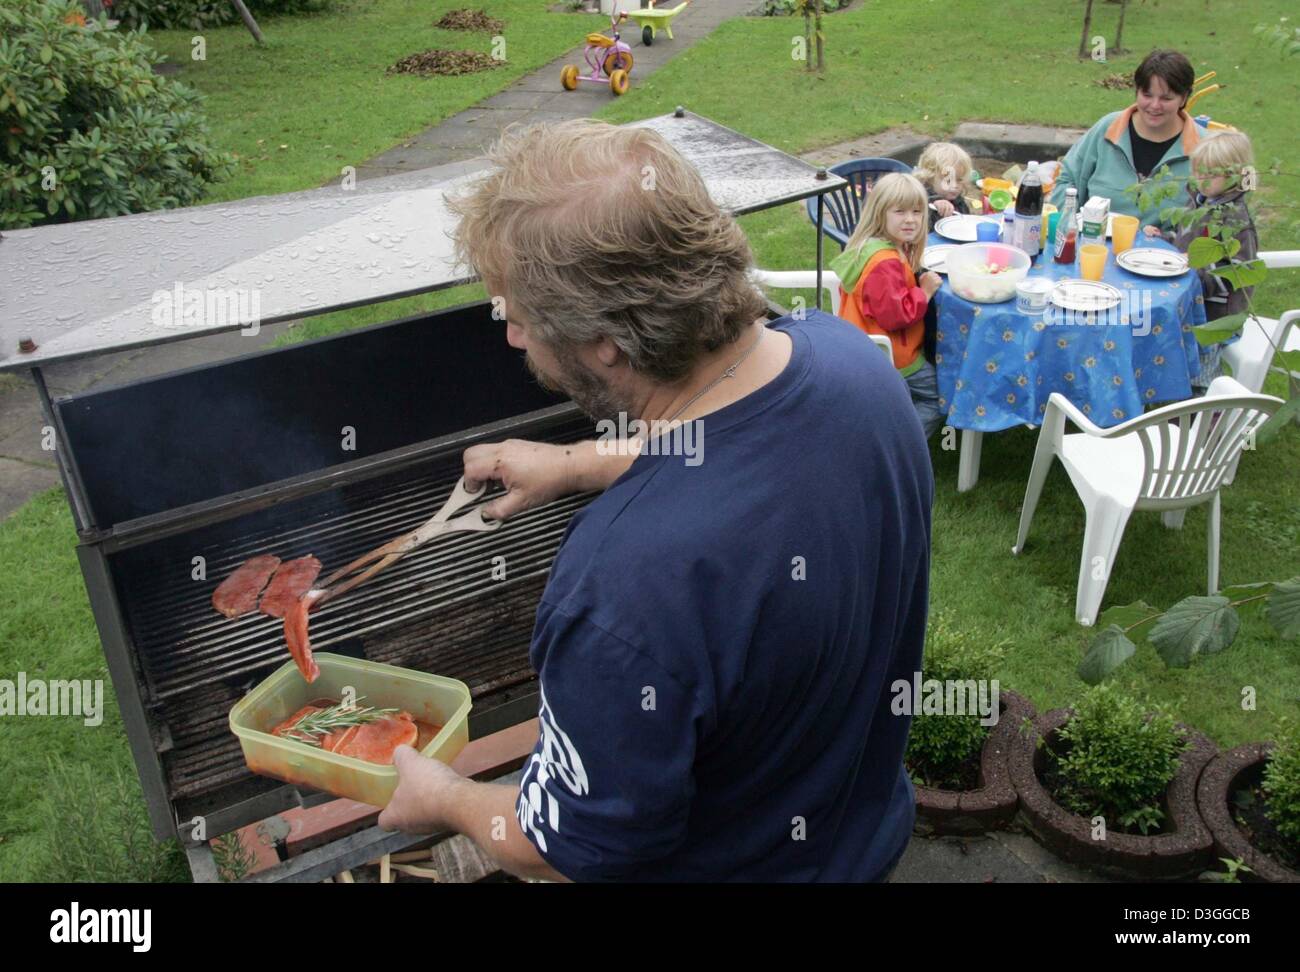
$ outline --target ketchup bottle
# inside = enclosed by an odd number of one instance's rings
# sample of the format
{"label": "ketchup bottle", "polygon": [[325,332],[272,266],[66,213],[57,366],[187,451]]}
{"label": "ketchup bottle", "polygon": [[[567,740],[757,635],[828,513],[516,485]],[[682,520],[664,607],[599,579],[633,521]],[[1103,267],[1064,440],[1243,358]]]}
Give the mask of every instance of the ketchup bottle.
{"label": "ketchup bottle", "polygon": [[1077,208],[1077,191],[1075,187],[1067,187],[1064,202],[1058,218],[1056,234],[1054,242],[1054,261],[1058,264],[1071,264],[1075,262],[1077,234],[1076,220]]}

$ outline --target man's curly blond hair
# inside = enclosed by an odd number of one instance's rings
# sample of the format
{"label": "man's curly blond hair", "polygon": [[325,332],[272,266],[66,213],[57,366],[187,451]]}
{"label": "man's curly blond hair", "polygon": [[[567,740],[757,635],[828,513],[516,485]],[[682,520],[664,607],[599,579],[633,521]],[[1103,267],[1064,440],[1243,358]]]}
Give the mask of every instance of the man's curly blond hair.
{"label": "man's curly blond hair", "polygon": [[746,275],[753,262],[748,242],[734,219],[716,206],[697,171],[655,130],[584,120],[508,129],[486,155],[496,168],[447,203],[460,220],[453,236],[457,256],[506,299],[506,317],[522,318],[536,337],[553,346],[574,348],[607,336],[626,356],[635,372],[667,384],[685,378],[700,355],[732,342],[765,311],[765,300]]}

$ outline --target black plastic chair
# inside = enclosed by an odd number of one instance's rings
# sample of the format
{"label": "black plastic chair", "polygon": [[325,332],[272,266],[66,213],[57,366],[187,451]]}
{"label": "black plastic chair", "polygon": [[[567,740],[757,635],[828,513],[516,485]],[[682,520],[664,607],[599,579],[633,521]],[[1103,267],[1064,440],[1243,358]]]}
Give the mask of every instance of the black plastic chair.
{"label": "black plastic chair", "polygon": [[817,198],[824,198],[825,214],[823,233],[837,242],[843,250],[860,217],[862,201],[880,176],[893,172],[910,173],[913,169],[905,163],[892,158],[860,158],[832,165],[828,171],[846,180],[850,184],[820,197],[811,197],[805,201],[807,214],[815,227],[817,222]]}

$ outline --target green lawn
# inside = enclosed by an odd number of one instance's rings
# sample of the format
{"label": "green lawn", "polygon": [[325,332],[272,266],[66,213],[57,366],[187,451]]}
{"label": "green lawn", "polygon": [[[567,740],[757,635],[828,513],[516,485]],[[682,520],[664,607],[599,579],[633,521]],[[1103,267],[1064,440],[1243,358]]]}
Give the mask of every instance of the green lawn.
{"label": "green lawn", "polygon": [[[735,18],[609,106],[602,115],[616,122],[661,113],[679,104],[794,153],[902,124],[939,136],[963,120],[985,119],[1085,126],[1128,99],[1093,82],[1104,74],[1131,71],[1141,53],[1156,45],[1177,47],[1230,83],[1204,109],[1246,129],[1255,140],[1262,179],[1257,201],[1265,249],[1300,248],[1296,211],[1300,188],[1294,166],[1294,105],[1300,92],[1300,59],[1285,60],[1255,40],[1251,29],[1290,10],[1283,0],[1205,3],[1198,0],[1131,5],[1125,35],[1135,52],[1100,66],[1075,60],[1080,5],[1007,0],[996,8],[1000,23],[1032,27],[1002,31],[996,48],[973,53],[969,39],[985,35],[991,8],[975,1],[872,0],[827,20],[829,70],[824,80],[808,78],[789,57],[794,20]],[[208,95],[212,124],[223,146],[240,153],[246,164],[215,198],[310,188],[502,86],[505,80],[572,45],[595,19],[547,15],[541,2],[492,2],[487,11],[506,20],[511,66],[486,76],[457,79],[384,78],[382,68],[406,53],[436,44],[487,50],[485,36],[436,36],[428,5],[388,0],[353,5],[321,17],[269,22],[270,46],[258,51],[239,27],[209,32],[208,61],[182,74]],[[1058,465],[1048,482],[1026,554],[1009,555],[1036,434],[1018,430],[986,437],[980,485],[968,494],[955,493],[957,455],[932,442],[937,489],[934,517],[933,604],[948,609],[965,637],[1010,641],[1000,680],[1045,708],[1068,704],[1085,686],[1072,674],[1090,635],[1073,623],[1073,602],[1083,524],[1082,509]],[[104,665],[73,551],[76,539],[62,495],[52,490],[0,524],[0,671],[101,677]],[[0,879],[70,879],[58,849],[94,810],[66,770],[46,784],[46,757],[102,769],[108,781],[133,772],[115,707],[110,704],[103,726],[91,730],[70,719],[6,719],[0,727],[0,768],[9,784],[0,794]],[[1114,678],[1119,685],[1170,705],[1177,716],[1226,745],[1270,737],[1279,715],[1300,715],[1300,654],[1295,643],[1279,643],[1258,617],[1248,617],[1231,649],[1171,671],[1145,646]],[[1300,434],[1295,429],[1247,458],[1223,501],[1222,581],[1224,585],[1300,574]],[[1153,514],[1131,520],[1104,604],[1143,599],[1162,608],[1205,587],[1205,513],[1193,510],[1181,532],[1165,531]],[[742,220],[760,264],[773,269],[810,267],[815,241],[800,207],[790,206]],[[304,322],[283,339],[296,340],[470,299],[483,291],[474,285]],[[1259,291],[1258,302],[1269,314],[1300,305],[1300,275],[1281,273]],[[165,875],[176,857],[140,862],[121,850],[111,857],[124,874]],[[174,57],[188,51],[189,31],[155,35]],[[1097,3],[1098,32],[1111,34],[1114,9]],[[1258,692],[1258,709],[1243,712],[1238,701],[1245,685]],[[130,798],[110,787],[106,811]]]}
{"label": "green lawn", "polygon": [[276,18],[263,24],[266,43],[259,47],[241,24],[205,31],[206,60],[191,59],[192,30],[150,31],[155,47],[182,70],[176,77],[204,93],[215,146],[239,155],[240,166],[233,178],[212,188],[211,202],[316,187],[338,177],[344,166],[356,166],[489,96],[579,44],[586,32],[609,25],[602,17],[553,13],[540,0],[468,0],[462,5],[483,10],[504,22],[504,64],[493,70],[453,77],[418,77],[384,72],[403,56],[431,48],[493,52],[492,34],[439,29],[432,25],[455,4],[434,4],[424,0],[337,0],[328,11],[312,15]]}

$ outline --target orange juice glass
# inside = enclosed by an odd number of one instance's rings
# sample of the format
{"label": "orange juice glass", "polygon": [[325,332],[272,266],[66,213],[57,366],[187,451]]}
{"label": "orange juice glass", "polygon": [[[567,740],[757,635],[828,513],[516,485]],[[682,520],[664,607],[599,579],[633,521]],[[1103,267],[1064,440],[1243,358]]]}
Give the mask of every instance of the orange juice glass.
{"label": "orange juice glass", "polygon": [[1127,215],[1116,214],[1111,217],[1113,252],[1118,255],[1130,249],[1134,244],[1139,226],[1139,220],[1135,217]]}
{"label": "orange juice glass", "polygon": [[1100,281],[1102,278],[1107,256],[1107,249],[1104,245],[1096,244],[1088,244],[1081,247],[1079,253],[1079,258],[1081,275],[1084,279]]}

